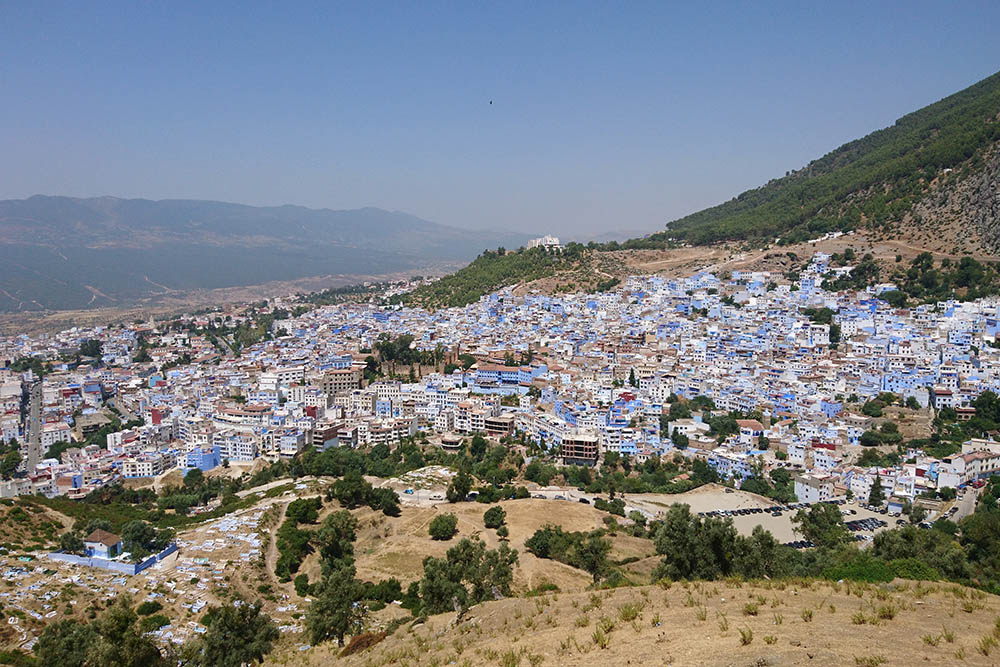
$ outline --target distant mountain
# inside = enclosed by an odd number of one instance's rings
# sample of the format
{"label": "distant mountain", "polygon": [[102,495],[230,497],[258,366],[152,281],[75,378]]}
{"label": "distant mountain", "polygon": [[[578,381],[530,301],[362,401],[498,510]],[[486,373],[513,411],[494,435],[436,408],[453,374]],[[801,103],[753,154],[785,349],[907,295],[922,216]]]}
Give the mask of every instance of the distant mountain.
{"label": "distant mountain", "polygon": [[123,199],[108,197],[82,199],[52,196],[35,196],[27,199],[0,201],[0,310],[63,309],[126,304],[168,291],[227,287],[334,274],[370,275],[423,269],[435,264],[469,261],[485,248],[522,245],[529,237],[519,234],[470,231],[432,223],[405,213],[369,208],[354,210],[309,209],[297,206],[257,207],[212,201]]}

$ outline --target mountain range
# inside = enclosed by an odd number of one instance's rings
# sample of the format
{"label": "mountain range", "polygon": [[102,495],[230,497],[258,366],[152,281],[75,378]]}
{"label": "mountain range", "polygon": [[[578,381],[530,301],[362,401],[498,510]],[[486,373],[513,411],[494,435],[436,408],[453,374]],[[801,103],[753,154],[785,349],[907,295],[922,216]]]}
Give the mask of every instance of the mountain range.
{"label": "mountain range", "polygon": [[81,198],[36,195],[27,199],[0,201],[0,310],[11,311],[126,305],[167,293],[248,285],[326,275],[370,276],[405,271],[417,272],[436,265],[454,266],[469,261],[486,247],[522,245],[529,237],[516,233],[471,231],[432,223],[409,214],[372,208],[349,210],[312,209],[296,206],[258,207],[212,201],[123,199],[113,197]]}

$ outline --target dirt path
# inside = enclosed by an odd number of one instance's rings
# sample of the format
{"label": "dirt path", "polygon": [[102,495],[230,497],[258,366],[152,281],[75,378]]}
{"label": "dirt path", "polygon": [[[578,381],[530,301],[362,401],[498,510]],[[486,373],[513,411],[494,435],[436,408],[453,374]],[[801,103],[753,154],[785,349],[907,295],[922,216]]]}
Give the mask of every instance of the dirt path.
{"label": "dirt path", "polygon": [[285,586],[286,584],[280,582],[275,574],[275,567],[278,556],[277,541],[277,536],[278,530],[285,520],[287,509],[292,499],[283,502],[279,516],[273,528],[270,532],[267,552],[265,559],[265,565],[268,576],[276,586]]}

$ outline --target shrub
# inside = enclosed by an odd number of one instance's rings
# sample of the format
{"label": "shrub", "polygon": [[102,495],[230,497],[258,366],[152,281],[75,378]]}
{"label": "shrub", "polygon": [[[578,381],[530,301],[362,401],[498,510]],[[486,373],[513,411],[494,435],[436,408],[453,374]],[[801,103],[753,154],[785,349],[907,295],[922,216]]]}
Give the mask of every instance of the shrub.
{"label": "shrub", "polygon": [[883,620],[890,620],[894,619],[898,611],[897,607],[891,603],[887,603],[879,606],[876,610],[876,617]]}
{"label": "shrub", "polygon": [[824,569],[821,575],[826,579],[834,581],[844,580],[868,582],[872,583],[892,581],[895,576],[894,571],[885,563],[868,555],[860,554],[849,561]]}
{"label": "shrub", "polygon": [[619,607],[619,618],[624,622],[630,622],[634,620],[638,617],[640,609],[639,606],[633,603],[627,603]]}
{"label": "shrub", "polygon": [[903,579],[935,581],[941,577],[935,568],[916,558],[902,558],[888,561],[888,567],[894,576]]}
{"label": "shrub", "polygon": [[311,589],[307,575],[303,574],[300,574],[294,578],[294,587],[297,595],[301,597],[305,597],[309,595]]}
{"label": "shrub", "polygon": [[162,614],[157,614],[155,615],[149,616],[143,619],[140,624],[141,628],[144,632],[149,632],[170,624],[170,619],[166,616]]}
{"label": "shrub", "polygon": [[141,603],[136,609],[136,613],[141,616],[148,616],[157,612],[163,609],[162,605],[159,601],[153,600],[148,600]]}
{"label": "shrub", "polygon": [[450,540],[457,532],[457,517],[453,514],[439,514],[431,522],[429,528],[429,533],[433,540]]}
{"label": "shrub", "polygon": [[503,508],[499,506],[493,506],[484,513],[483,518],[485,527],[489,529],[496,529],[502,526],[505,522],[506,514]]}

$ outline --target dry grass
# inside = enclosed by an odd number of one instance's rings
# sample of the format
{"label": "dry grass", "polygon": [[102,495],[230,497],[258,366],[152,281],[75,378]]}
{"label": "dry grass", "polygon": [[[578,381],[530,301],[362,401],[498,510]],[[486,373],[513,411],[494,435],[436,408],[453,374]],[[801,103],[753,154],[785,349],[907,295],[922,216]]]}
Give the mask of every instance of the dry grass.
{"label": "dry grass", "polygon": [[[727,582],[674,584],[664,593],[661,587],[624,588],[606,591],[563,592],[540,599],[508,599],[475,606],[456,626],[454,613],[433,617],[409,631],[402,629],[363,653],[335,660],[346,667],[384,667],[390,665],[538,665],[680,664],[696,666],[767,664],[871,665],[942,664],[990,665],[1000,653],[1000,630],[994,622],[1000,609],[1000,600],[992,596],[944,587],[839,585],[824,582]],[[275,664],[319,666],[332,663],[334,647],[324,645],[300,652],[301,641],[285,641],[269,661]],[[969,600],[983,606],[942,627],[952,601]],[[781,610],[744,616],[744,607],[779,598]],[[823,614],[811,624],[799,622],[819,610]],[[851,616],[856,610],[865,621],[855,626]],[[849,611],[827,614],[830,604]],[[712,615],[719,626],[699,621]],[[676,603],[690,597],[689,607]]]}

